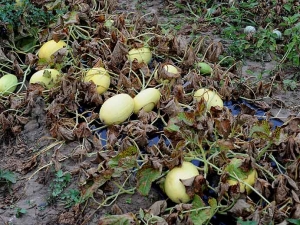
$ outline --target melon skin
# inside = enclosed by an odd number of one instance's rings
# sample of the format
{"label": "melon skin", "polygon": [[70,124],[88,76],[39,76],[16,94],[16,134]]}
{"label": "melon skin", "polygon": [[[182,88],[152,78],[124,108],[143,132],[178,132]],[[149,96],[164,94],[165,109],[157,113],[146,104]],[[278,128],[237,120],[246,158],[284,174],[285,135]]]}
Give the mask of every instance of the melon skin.
{"label": "melon skin", "polygon": [[120,124],[129,118],[133,112],[134,106],[134,101],[132,97],[130,95],[126,94],[118,94],[106,100],[103,104],[100,110],[99,115],[101,122],[102,122],[106,125],[115,125]]}
{"label": "melon skin", "polygon": [[12,93],[16,90],[18,84],[18,80],[16,76],[12,74],[6,74],[0,78],[0,94],[4,95],[8,95]]}
{"label": "melon skin", "polygon": [[56,85],[60,78],[60,73],[58,70],[54,69],[43,69],[45,70],[36,71],[38,72],[34,73],[30,79],[29,83],[34,84],[34,83],[38,83],[45,87],[46,89],[50,89]]}
{"label": "melon skin", "polygon": [[129,61],[134,61],[135,58],[139,63],[145,62],[143,63],[149,64],[152,58],[152,53],[150,49],[146,47],[141,47],[143,48],[135,48],[131,49],[128,53],[128,57]]}
{"label": "melon skin", "polygon": [[87,82],[92,81],[97,87],[97,93],[100,94],[101,94],[107,91],[110,85],[111,79],[110,80],[110,76],[107,71],[107,70],[101,67],[97,68],[93,68],[89,70],[84,78],[84,82]]}
{"label": "melon skin", "polygon": [[155,106],[156,106],[160,99],[161,95],[159,90],[154,88],[148,88],[143,90],[134,97],[134,113],[138,113],[142,108],[145,112],[149,112],[152,111]]}
{"label": "melon skin", "polygon": [[61,49],[68,46],[67,45],[64,41],[61,40],[57,42],[53,41],[55,40],[51,40],[43,44],[39,51],[38,55],[40,59],[43,59],[50,63],[51,59],[51,56],[56,52]]}
{"label": "melon skin", "polygon": [[194,93],[194,98],[196,101],[200,101],[201,98],[203,98],[206,104],[207,109],[210,110],[211,107],[214,106],[218,106],[221,108],[225,107],[224,106],[223,101],[220,97],[217,92],[213,91],[210,90],[205,88],[202,88],[198,90]]}
{"label": "melon skin", "polygon": [[164,189],[166,194],[173,202],[178,203],[186,203],[190,201],[191,200],[187,193],[186,194],[186,189],[184,185],[181,181],[181,180],[185,180],[196,176],[200,174],[196,166],[189,162],[183,162],[181,166],[177,167],[175,167],[171,170],[168,173],[166,177],[164,185]]}

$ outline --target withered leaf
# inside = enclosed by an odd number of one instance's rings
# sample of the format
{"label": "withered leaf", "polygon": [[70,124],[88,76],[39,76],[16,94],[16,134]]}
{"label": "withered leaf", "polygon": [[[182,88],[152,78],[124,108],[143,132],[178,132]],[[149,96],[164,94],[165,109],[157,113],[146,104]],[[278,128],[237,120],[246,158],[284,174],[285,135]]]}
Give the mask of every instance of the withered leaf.
{"label": "withered leaf", "polygon": [[23,125],[26,125],[24,124],[28,123],[29,119],[30,118],[26,117],[16,115],[16,119]]}
{"label": "withered leaf", "polygon": [[58,139],[59,140],[74,140],[75,138],[75,137],[71,128],[68,127],[72,127],[70,126],[74,124],[74,123],[75,122],[69,119],[61,119],[60,121],[53,123],[50,129],[50,133],[52,136],[53,137]]}
{"label": "withered leaf", "polygon": [[52,59],[54,63],[63,63],[64,60],[68,53],[68,49],[66,48],[62,48],[60,49],[51,55],[51,61]]}
{"label": "withered leaf", "polygon": [[208,184],[207,180],[206,180],[202,174],[201,174],[197,176],[196,176],[194,180],[193,186],[195,194],[196,194],[202,197],[205,190],[207,190]]}
{"label": "withered leaf", "polygon": [[114,203],[112,207],[111,208],[111,213],[114,215],[119,215],[123,214],[123,212],[121,208],[115,203],[115,205]]}
{"label": "withered leaf", "polygon": [[125,213],[127,214],[117,215],[112,215],[102,216],[99,220],[99,221],[98,225],[104,225],[121,224],[130,224],[134,225],[139,223],[138,222],[134,214],[132,213]]}
{"label": "withered leaf", "polygon": [[0,62],[4,62],[9,60],[6,56],[4,52],[3,53],[3,49],[1,46],[0,51]]}
{"label": "withered leaf", "polygon": [[241,114],[242,114],[253,115],[251,116],[255,115],[256,110],[255,112],[255,110],[251,108],[247,105],[243,103],[241,105],[240,103],[241,110]]}
{"label": "withered leaf", "polygon": [[16,126],[11,127],[11,132],[12,130],[13,134],[17,134],[21,132],[22,131],[22,127],[18,125],[14,125]]}
{"label": "withered leaf", "polygon": [[291,135],[291,134],[295,133],[299,133],[300,131],[300,118],[296,117],[290,119],[281,126],[284,127],[287,133]]}
{"label": "withered leaf", "polygon": [[254,185],[254,189],[268,198],[271,194],[271,184],[267,181],[263,179],[257,178],[257,180]]}
{"label": "withered leaf", "polygon": [[152,122],[156,120],[158,116],[156,112],[155,111],[145,112],[143,108],[142,110],[139,111],[138,116],[139,119],[142,123],[147,124],[152,124]]}
{"label": "withered leaf", "polygon": [[63,31],[65,30],[56,30],[58,31],[53,31],[52,34],[52,38],[55,42],[59,42],[61,40],[67,37],[67,34]]}
{"label": "withered leaf", "polygon": [[38,60],[38,56],[35,55],[31,53],[27,53],[25,57],[25,64],[28,65],[34,65]]}
{"label": "withered leaf", "polygon": [[214,42],[210,43],[208,48],[206,58],[207,56],[208,61],[212,62],[216,62],[218,61],[221,54],[223,53],[224,49],[222,42],[218,41],[219,42],[212,41]]}
{"label": "withered leaf", "polygon": [[219,146],[220,150],[231,150],[235,148],[234,144],[234,140],[232,139],[227,140],[223,139],[219,139],[218,141],[217,139],[217,145]]}
{"label": "withered leaf", "polygon": [[172,45],[171,50],[173,52],[177,52],[175,53],[179,56],[183,56],[188,48],[188,41],[186,37],[187,36],[181,35],[176,35],[172,41]]}
{"label": "withered leaf", "polygon": [[85,201],[86,200],[91,197],[92,197],[95,192],[103,185],[109,180],[111,179],[111,176],[113,172],[113,170],[104,170],[106,171],[102,171],[98,176],[94,177],[93,178],[93,184],[88,186],[87,187],[87,188],[83,190],[83,194],[82,197]]}
{"label": "withered leaf", "polygon": [[131,88],[132,86],[131,80],[122,73],[120,73],[118,78],[118,82],[117,86],[120,88],[124,87],[125,88]]}
{"label": "withered leaf", "polygon": [[215,123],[215,127],[219,134],[223,136],[224,139],[227,139],[231,132],[231,123],[229,119],[217,119],[217,117],[214,121]]}
{"label": "withered leaf", "polygon": [[183,103],[187,103],[184,101],[185,97],[184,87],[181,85],[176,85],[174,88],[174,97],[178,100],[176,101]]}
{"label": "withered leaf", "polygon": [[161,201],[157,201],[153,204],[152,204],[148,210],[151,214],[157,216],[163,213],[167,207],[167,202],[164,200],[159,200]]}
{"label": "withered leaf", "polygon": [[112,146],[116,145],[115,144],[118,140],[119,134],[120,136],[120,131],[119,126],[115,126],[117,125],[113,126],[109,126],[107,129],[107,143],[111,145]]}
{"label": "withered leaf", "polygon": [[284,175],[280,175],[276,178],[277,179],[273,181],[272,186],[275,190],[275,197],[276,203],[280,204],[281,203],[285,201],[287,197],[289,192],[289,188],[287,186],[287,181]]}
{"label": "withered leaf", "polygon": [[294,205],[291,211],[291,218],[298,219],[300,218],[300,204],[298,203],[294,204]]}
{"label": "withered leaf", "polygon": [[97,106],[100,106],[103,102],[101,95],[98,94],[97,90],[97,86],[92,82],[84,82],[86,83],[82,84],[82,89],[84,96],[84,102],[89,103],[93,103]]}
{"label": "withered leaf", "polygon": [[79,18],[79,13],[76,11],[70,11],[66,13],[63,17],[64,25],[73,24],[78,24],[80,19]]}
{"label": "withered leaf", "polygon": [[74,159],[81,159],[85,156],[87,155],[87,151],[86,148],[85,148],[82,146],[77,146],[79,147],[75,148],[71,156],[73,160]]}
{"label": "withered leaf", "polygon": [[190,67],[194,65],[196,59],[196,55],[194,51],[193,47],[190,46],[187,50],[183,59],[182,64],[185,67]]}
{"label": "withered leaf", "polygon": [[171,156],[165,157],[164,160],[164,165],[170,169],[170,170],[177,166],[182,164],[183,160],[183,152],[178,150],[177,151],[173,151],[171,152]]}
{"label": "withered leaf", "polygon": [[109,63],[111,66],[118,67],[118,65],[121,65],[125,60],[126,62],[126,55],[128,54],[128,50],[125,44],[119,41],[118,41],[115,46],[112,52],[111,58]]}
{"label": "withered leaf", "polygon": [[4,131],[9,129],[11,127],[12,123],[13,122],[8,119],[7,118],[4,113],[1,113],[0,116],[0,122],[2,126],[2,128]]}
{"label": "withered leaf", "polygon": [[159,77],[160,78],[167,79],[171,80],[169,79],[179,78],[181,75],[181,70],[177,67],[175,68],[178,68],[178,72],[176,73],[168,71],[165,66],[170,64],[160,64],[158,68],[157,73]]}
{"label": "withered leaf", "polygon": [[32,157],[32,158],[22,163],[22,166],[19,170],[19,172],[23,173],[21,174],[26,174],[37,166],[37,157]]}
{"label": "withered leaf", "polygon": [[234,205],[229,211],[230,212],[235,216],[238,217],[243,217],[243,218],[248,216],[253,212],[253,208],[252,205],[251,205],[244,200],[246,199],[238,199],[236,203]]}
{"label": "withered leaf", "polygon": [[171,117],[176,116],[178,113],[183,111],[182,106],[181,108],[177,100],[176,100],[173,96],[170,100],[166,101],[161,104],[161,110],[165,113],[169,115]]}
{"label": "withered leaf", "polygon": [[83,122],[78,124],[73,132],[76,137],[79,138],[86,138],[92,135],[91,131],[87,123],[85,122]]}
{"label": "withered leaf", "polygon": [[149,165],[145,165],[137,171],[137,189],[140,194],[144,196],[147,196],[151,188],[153,182],[160,177],[161,173],[160,171],[154,168],[153,168]]}

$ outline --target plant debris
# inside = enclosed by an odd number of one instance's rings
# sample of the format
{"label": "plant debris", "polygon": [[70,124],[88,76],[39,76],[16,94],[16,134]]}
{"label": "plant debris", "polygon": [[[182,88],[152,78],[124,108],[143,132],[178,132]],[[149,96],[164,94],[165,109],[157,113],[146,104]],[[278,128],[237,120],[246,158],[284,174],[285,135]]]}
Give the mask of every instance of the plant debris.
{"label": "plant debris", "polygon": [[[182,1],[175,3],[164,1],[170,11],[183,10],[182,14],[196,16],[189,25],[177,29],[163,25],[155,13],[146,14],[118,12],[118,1],[35,1],[23,0],[20,9],[14,1],[0,2],[8,13],[0,9],[0,74],[15,74],[18,79],[18,85],[15,91],[9,95],[0,94],[0,142],[1,146],[0,193],[0,217],[5,223],[24,224],[166,224],[250,224],[289,223],[298,224],[300,215],[299,185],[300,153],[300,132],[299,105],[289,108],[289,114],[282,118],[271,113],[275,109],[282,108],[285,100],[276,98],[280,92],[299,93],[299,76],[288,79],[284,75],[299,70],[299,62],[291,55],[298,42],[296,26],[287,12],[295,13],[294,20],[299,20],[299,5],[294,0],[285,4],[273,0],[270,6],[261,1],[207,4],[203,10],[192,1],[184,1],[189,11],[181,9]],[[142,109],[117,125],[105,125],[99,118],[100,110],[104,102],[115,95],[124,93],[133,98],[145,88],[157,88],[161,95],[159,102],[149,111]],[[183,161],[189,161],[198,167],[200,175],[182,182],[192,200],[187,204],[171,202],[164,192],[164,179],[169,170],[181,165]],[[229,20],[237,7],[247,17],[246,8],[255,16],[253,23],[267,29],[264,19],[271,17],[270,25],[284,29],[283,36],[291,37],[288,43],[285,39],[276,39],[264,29],[248,35],[239,32],[237,22]],[[246,49],[257,59],[265,60],[268,54],[284,55],[268,74],[242,73],[242,59],[247,58]],[[97,85],[91,81],[84,82],[87,70],[101,66],[108,71],[110,78],[109,89],[100,95],[97,91]],[[58,70],[62,74],[52,88],[47,89],[40,83],[30,84],[29,80],[36,71],[49,68]],[[55,52],[48,61],[37,57],[39,49],[48,40],[64,40],[68,46]],[[215,106],[208,107],[205,98],[194,99],[194,93],[202,87],[219,94],[225,107]],[[153,55],[150,62],[127,59],[130,49],[148,47]],[[252,169],[258,172],[255,184],[249,184],[244,181]],[[197,66],[201,61],[211,67],[211,74],[202,74]],[[226,41],[230,32],[241,35],[238,39],[233,39],[230,46]],[[10,211],[13,206],[25,222],[11,216]],[[210,29],[218,31],[225,40],[216,39]],[[176,74],[166,70],[166,65],[173,65],[177,70]],[[236,157],[242,162],[237,166],[229,163]],[[224,23],[235,24],[220,31]],[[217,19],[223,15],[224,22],[219,24]],[[232,185],[228,183],[229,178],[238,182]],[[273,46],[266,50],[266,42]],[[31,9],[33,15],[27,15]],[[241,44],[237,51],[237,42]],[[293,65],[287,69],[284,65]]]}

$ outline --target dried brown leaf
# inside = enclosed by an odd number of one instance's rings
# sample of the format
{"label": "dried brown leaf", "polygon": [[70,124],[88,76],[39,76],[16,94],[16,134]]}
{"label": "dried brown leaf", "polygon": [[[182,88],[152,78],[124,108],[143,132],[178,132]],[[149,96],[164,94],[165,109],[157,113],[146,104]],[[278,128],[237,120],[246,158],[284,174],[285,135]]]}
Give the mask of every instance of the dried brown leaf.
{"label": "dried brown leaf", "polygon": [[22,174],[26,174],[30,171],[32,170],[38,165],[37,161],[37,157],[32,157],[32,158],[22,163],[22,166],[19,170],[18,168],[18,172],[21,172]]}
{"label": "dried brown leaf", "polygon": [[224,139],[227,139],[229,136],[231,132],[231,121],[229,119],[225,119],[218,118],[214,119],[215,125],[215,127],[218,133],[222,136],[223,136]]}
{"label": "dried brown leaf", "polygon": [[300,217],[300,204],[298,203],[294,204],[294,205],[291,210],[291,218],[295,219],[299,219]]}
{"label": "dried brown leaf", "polygon": [[161,213],[165,213],[164,212],[167,207],[167,202],[164,200],[159,200],[161,201],[156,201],[155,203],[151,205],[149,209],[146,211],[149,211],[150,214],[157,216],[163,214]]}
{"label": "dried brown leaf", "polygon": [[126,62],[127,53],[128,55],[128,50],[125,44],[119,41],[118,41],[115,46],[112,52],[109,64],[110,66],[117,67],[120,65],[122,65],[125,60]]}
{"label": "dried brown leaf", "polygon": [[171,43],[171,51],[174,52],[175,52],[175,54],[179,56],[183,56],[187,50],[188,48],[188,42],[189,44],[188,40],[185,35],[176,35],[173,39]]}
{"label": "dried brown leaf", "polygon": [[122,215],[123,213],[122,209],[115,203],[116,204],[113,204],[112,208],[111,206],[111,211],[112,215]]}
{"label": "dried brown leaf", "polygon": [[37,63],[38,59],[38,56],[31,53],[27,53],[25,56],[25,64],[28,65],[35,65],[33,64]]}
{"label": "dried brown leaf", "polygon": [[188,68],[193,66],[196,60],[196,55],[194,51],[193,47],[190,46],[187,50],[184,56],[182,63],[183,67],[184,67]]}
{"label": "dried brown leaf", "polygon": [[219,139],[218,141],[217,139],[217,144],[221,151],[224,150],[231,150],[235,148],[234,143],[234,139],[226,139],[228,140],[223,139]]}
{"label": "dried brown leaf", "polygon": [[238,199],[236,203],[234,205],[229,211],[231,213],[236,217],[244,217],[242,218],[249,216],[254,210],[252,205],[248,204],[245,200],[246,199]]}
{"label": "dried brown leaf", "polygon": [[114,146],[116,142],[117,143],[119,135],[120,135],[120,131],[119,126],[115,125],[116,126],[109,126],[107,129],[107,143],[112,146]]}
{"label": "dried brown leaf", "polygon": [[1,129],[4,131],[8,130],[12,125],[12,121],[7,118],[4,113],[1,113],[0,115],[0,119]]}
{"label": "dried brown leaf", "polygon": [[165,113],[171,117],[177,116],[180,112],[183,112],[183,108],[179,105],[178,101],[173,97],[172,97],[167,101],[162,102],[161,106],[161,110]]}
{"label": "dried brown leaf", "polygon": [[78,124],[73,132],[76,137],[79,138],[86,138],[91,136],[92,134],[90,129],[87,123],[85,122],[83,122]]}
{"label": "dried brown leaf", "polygon": [[68,118],[63,118],[65,119],[61,119],[51,124],[50,133],[52,136],[53,137],[58,139],[59,140],[74,140],[75,138],[72,129],[73,128],[75,124],[73,120],[74,119]]}
{"label": "dried brown leaf", "polygon": [[213,62],[217,62],[219,59],[220,55],[224,52],[224,48],[222,43],[220,41],[216,42],[214,41],[208,45],[210,46],[208,47],[206,56],[208,60],[208,61]]}

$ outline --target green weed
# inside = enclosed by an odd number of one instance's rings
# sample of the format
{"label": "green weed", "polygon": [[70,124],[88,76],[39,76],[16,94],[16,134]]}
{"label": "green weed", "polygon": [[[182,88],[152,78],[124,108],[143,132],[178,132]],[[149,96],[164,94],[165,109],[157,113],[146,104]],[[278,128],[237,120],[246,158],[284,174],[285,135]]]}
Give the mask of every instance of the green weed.
{"label": "green weed", "polygon": [[1,0],[0,3],[1,4],[0,11],[0,20],[5,23],[8,23],[16,29],[20,26],[32,27],[37,26],[45,25],[51,22],[57,17],[65,12],[65,10],[57,9],[53,10],[45,10],[44,8],[40,8],[34,5],[28,0],[23,0],[23,6],[17,6],[14,1],[5,1]]}
{"label": "green weed", "polygon": [[23,208],[17,207],[16,206],[15,211],[16,218],[20,218],[21,217],[28,212],[27,211],[27,210]]}
{"label": "green weed", "polygon": [[287,79],[283,80],[284,89],[287,90],[292,90],[292,91],[296,89],[297,87],[297,82],[294,80]]}
{"label": "green weed", "polygon": [[65,208],[69,208],[75,205],[76,204],[77,204],[82,202],[81,195],[80,191],[76,189],[69,189],[69,190],[61,195],[60,199],[63,201]]}
{"label": "green weed", "polygon": [[0,169],[0,184],[3,183],[9,187],[11,184],[16,183],[16,177],[14,173],[8,170],[4,170]]}
{"label": "green weed", "polygon": [[71,175],[68,173],[64,173],[62,172],[64,171],[60,170],[56,172],[55,177],[50,185],[50,195],[48,198],[48,202],[49,204],[53,204],[57,199],[61,197],[64,190],[69,184],[71,180]]}

